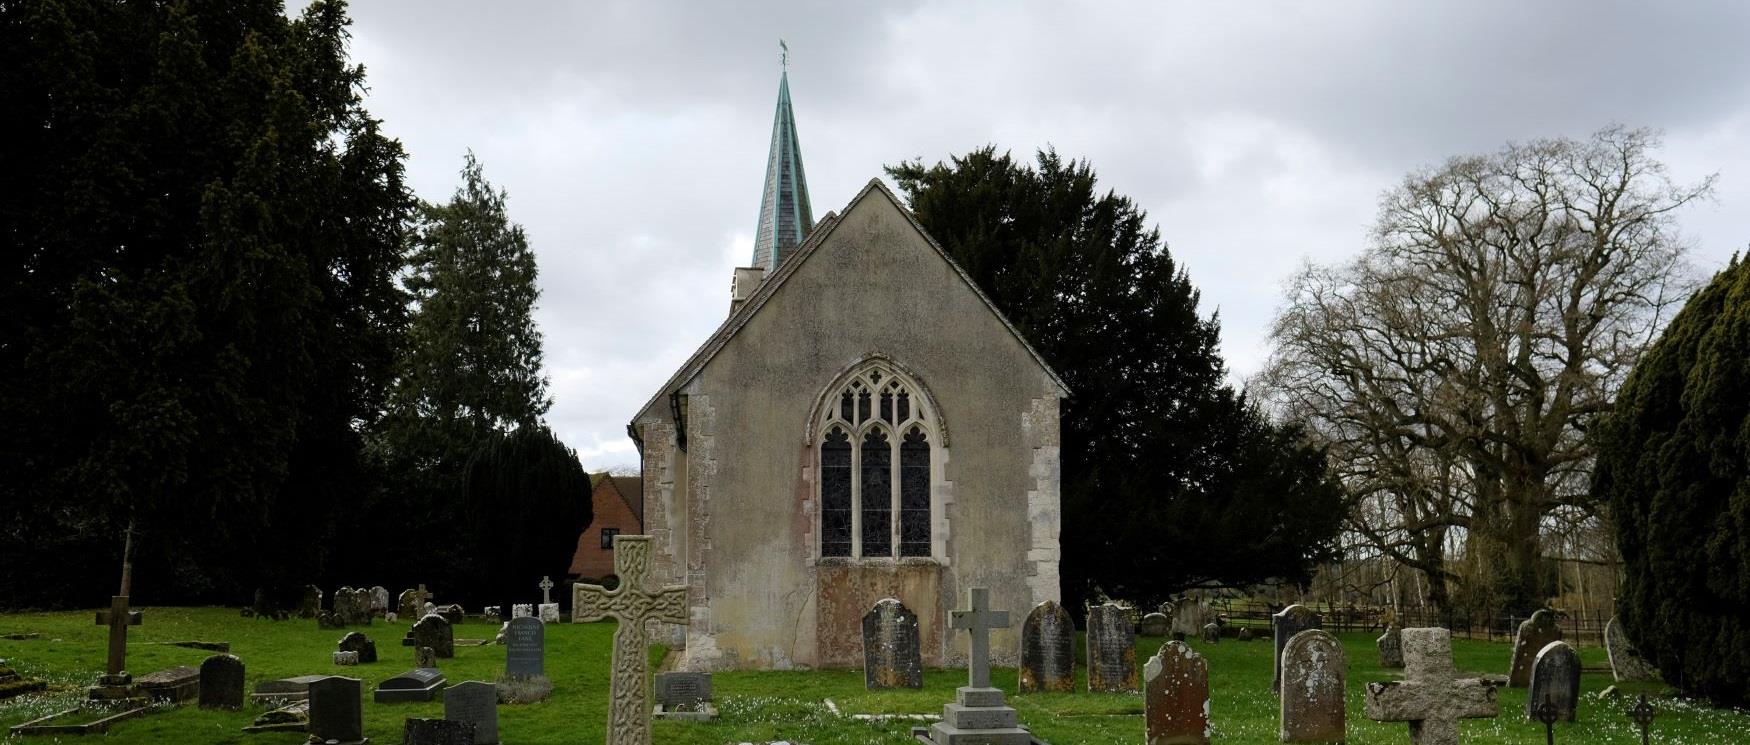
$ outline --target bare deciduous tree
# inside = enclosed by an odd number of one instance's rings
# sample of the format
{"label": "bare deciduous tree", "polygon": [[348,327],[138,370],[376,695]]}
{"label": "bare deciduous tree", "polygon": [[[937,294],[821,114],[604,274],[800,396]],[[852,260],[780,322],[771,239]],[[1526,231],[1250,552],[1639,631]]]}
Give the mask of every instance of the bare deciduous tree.
{"label": "bare deciduous tree", "polygon": [[1352,498],[1349,528],[1363,543],[1430,576],[1430,601],[1445,607],[1451,545],[1458,537],[1487,573],[1496,610],[1517,611],[1540,605],[1540,525],[1558,507],[1590,511],[1584,489],[1592,455],[1583,435],[1588,423],[1610,405],[1616,388],[1692,285],[1672,212],[1711,193],[1712,177],[1690,186],[1676,185],[1650,153],[1659,140],[1649,131],[1611,127],[1584,141],[1557,139],[1510,146],[1493,155],[1455,158],[1438,168],[1413,174],[1384,196],[1369,249],[1342,267],[1307,266],[1287,287],[1286,305],[1272,329],[1273,354],[1253,387],[1286,418],[1303,423],[1326,442]]}

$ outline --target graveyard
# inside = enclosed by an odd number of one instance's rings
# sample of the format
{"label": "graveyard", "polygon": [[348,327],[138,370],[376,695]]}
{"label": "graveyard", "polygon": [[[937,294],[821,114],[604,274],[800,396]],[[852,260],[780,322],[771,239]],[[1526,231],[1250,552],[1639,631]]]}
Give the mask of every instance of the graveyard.
{"label": "graveyard", "polygon": [[[442,698],[430,702],[374,703],[370,689],[412,666],[414,652],[396,642],[410,627],[398,620],[334,631],[302,619],[272,621],[240,617],[234,608],[146,608],[128,636],[128,668],[136,674],[200,663],[214,651],[173,645],[185,641],[226,642],[245,667],[247,691],[264,681],[303,675],[346,675],[362,680],[364,734],[376,743],[401,743],[404,719],[443,717]],[[920,689],[867,690],[863,670],[716,672],[710,686],[720,716],[716,722],[654,721],[653,743],[684,745],[784,741],[816,745],[911,744],[910,729],[925,722],[901,715],[937,714],[967,677],[965,669],[927,668]],[[546,624],[545,668],[554,691],[538,704],[499,704],[497,716],[501,742],[533,745],[601,741],[607,722],[614,622]],[[49,691],[0,701],[0,729],[75,705],[103,669],[107,628],[93,624],[90,611],[0,614],[0,636],[36,634],[32,639],[0,639],[0,656],[22,674],[47,681]],[[1638,743],[1638,734],[1626,713],[1638,694],[1648,693],[1658,710],[1651,741],[1663,743],[1727,743],[1750,726],[1750,715],[1664,697],[1665,685],[1655,682],[1612,683],[1603,647],[1581,644],[1580,700],[1575,722],[1556,724],[1557,743]],[[1074,692],[1016,693],[1016,669],[992,667],[989,679],[1036,737],[1053,744],[1144,742],[1144,707],[1141,693],[1088,693],[1083,639],[1077,638]],[[1278,697],[1271,692],[1271,642],[1262,634],[1254,641],[1187,642],[1208,661],[1212,742],[1278,743]],[[236,711],[202,709],[191,702],[154,706],[147,714],[114,724],[102,742],[297,744],[304,733],[270,732],[247,734],[241,730],[266,709],[250,704]],[[1347,661],[1348,743],[1386,745],[1406,742],[1405,725],[1372,721],[1362,714],[1365,684],[1398,679],[1400,671],[1380,668],[1373,634],[1340,633]],[[472,617],[454,626],[455,656],[436,661],[447,681],[493,680],[505,670],[506,646],[470,646],[469,639],[491,640],[499,624]],[[1499,687],[1499,717],[1461,722],[1462,742],[1489,744],[1542,742],[1542,725],[1526,720],[1526,688]],[[1461,639],[1453,640],[1453,658],[1461,674],[1508,674],[1511,645]],[[380,660],[355,666],[333,665],[331,654],[346,631],[361,632],[377,642]],[[1158,651],[1167,638],[1138,636],[1134,647],[1139,664]],[[660,669],[667,649],[651,646],[650,669]],[[1622,693],[1611,701],[1599,701],[1598,692],[1614,684]],[[7,742],[44,742],[46,738],[13,738]]]}

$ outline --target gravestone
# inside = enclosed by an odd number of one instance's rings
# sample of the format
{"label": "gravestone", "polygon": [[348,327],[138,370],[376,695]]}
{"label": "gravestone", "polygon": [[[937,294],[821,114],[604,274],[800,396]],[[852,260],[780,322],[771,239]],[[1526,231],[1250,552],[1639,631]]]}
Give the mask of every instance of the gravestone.
{"label": "gravestone", "polygon": [[1341,643],[1332,635],[1322,630],[1314,629],[1297,633],[1285,646],[1282,659],[1283,682],[1280,694],[1280,742],[1341,743],[1346,740],[1346,712],[1345,708],[1346,660]]}
{"label": "gravestone", "polygon": [[474,742],[475,728],[473,723],[443,719],[407,718],[404,722],[402,745],[470,745]]}
{"label": "gravestone", "polygon": [[250,725],[241,729],[246,733],[271,732],[307,732],[309,724],[309,701],[299,700],[267,711],[256,717]]}
{"label": "gravestone", "polygon": [[1121,607],[1112,603],[1087,608],[1086,658],[1088,669],[1088,691],[1093,692],[1134,692],[1140,690],[1135,651],[1135,634]]}
{"label": "gravestone", "polygon": [[1169,640],[1144,666],[1145,742],[1149,745],[1206,745],[1211,739],[1208,661],[1182,642]]}
{"label": "gravestone", "polygon": [[333,611],[342,626],[370,625],[373,615],[371,608],[372,598],[370,590],[361,588],[343,587],[334,594]]}
{"label": "gravestone", "polygon": [[434,669],[438,667],[436,652],[430,647],[421,646],[414,649],[414,667],[419,668]]}
{"label": "gravestone", "polygon": [[198,699],[200,682],[199,670],[191,666],[178,666],[142,676],[135,681],[136,688],[150,701],[171,704]]}
{"label": "gravestone", "polygon": [[538,585],[542,592],[542,604],[549,604],[553,602],[549,591],[555,586],[549,576],[544,576],[542,580]]}
{"label": "gravestone", "polygon": [[968,609],[951,611],[949,627],[969,632],[968,684],[956,690],[956,701],[945,705],[942,720],[927,728],[914,728],[913,735],[936,745],[1030,745],[1033,741],[1031,734],[1019,726],[1016,710],[1004,704],[1001,690],[991,686],[989,675],[989,630],[1010,627],[1009,612],[989,608],[989,594],[987,588],[970,588],[968,594]]}
{"label": "gravestone", "polygon": [[440,606],[436,608],[435,612],[442,617],[452,625],[458,625],[464,622],[466,617],[464,608],[458,604],[449,604],[451,605]]}
{"label": "gravestone", "polygon": [[1039,604],[1028,614],[1021,627],[1018,678],[1018,693],[1046,691],[1073,692],[1075,681],[1073,647],[1075,632],[1073,620],[1065,608],[1056,601],[1048,600]]}
{"label": "gravestone", "polygon": [[380,682],[375,689],[374,698],[375,703],[394,703],[433,700],[446,683],[446,679],[439,670],[428,668],[415,668]]}
{"label": "gravestone", "polygon": [[1250,627],[1241,627],[1239,631],[1236,635],[1236,639],[1241,642],[1249,642],[1253,640],[1255,636],[1254,633]]}
{"label": "gravestone", "polygon": [[359,652],[351,651],[338,650],[332,653],[332,660],[334,665],[341,666],[355,666],[359,664],[360,660]]}
{"label": "gravestone", "polygon": [[711,674],[701,672],[668,672],[656,674],[654,684],[655,697],[657,705],[669,709],[694,705],[711,700]]}
{"label": "gravestone", "polygon": [[1607,623],[1605,633],[1605,643],[1608,659],[1612,667],[1613,679],[1618,682],[1641,680],[1657,680],[1659,677],[1657,669],[1642,659],[1629,643],[1619,618],[1613,616]]}
{"label": "gravestone", "polygon": [[385,614],[384,618],[387,623],[396,623],[399,619],[399,614],[393,610]]}
{"label": "gravestone", "polygon": [[499,742],[497,705],[498,701],[497,687],[490,683],[478,681],[466,681],[447,688],[444,692],[444,719],[454,721],[467,722],[473,725],[472,745],[494,745]]}
{"label": "gravestone", "polygon": [[1295,604],[1272,616],[1274,643],[1273,677],[1271,687],[1272,692],[1279,692],[1281,681],[1281,654],[1288,640],[1302,631],[1322,628],[1322,619],[1317,613],[1299,604]]}
{"label": "gravestone", "polygon": [[285,705],[294,701],[307,700],[310,685],[329,676],[307,675],[290,678],[264,681],[257,684],[255,691],[250,697],[251,704],[271,707]]}
{"label": "gravestone", "polygon": [[524,617],[510,620],[506,632],[506,659],[505,676],[510,677],[535,677],[544,675],[544,625],[537,619]]}
{"label": "gravestone", "polygon": [[1211,644],[1219,643],[1221,636],[1221,626],[1212,622],[1207,623],[1203,626],[1201,638],[1203,642]]}
{"label": "gravestone", "polygon": [[1545,609],[1534,612],[1532,616],[1518,626],[1515,636],[1508,682],[1509,687],[1522,688],[1529,685],[1531,669],[1537,653],[1550,643],[1562,639],[1555,612]]}
{"label": "gravestone", "polygon": [[1537,655],[1533,664],[1526,709],[1528,719],[1536,721],[1536,707],[1547,699],[1554,706],[1557,719],[1561,721],[1573,722],[1576,718],[1580,687],[1581,662],[1577,652],[1564,641],[1555,641],[1545,646]]}
{"label": "gravestone", "polygon": [[5,700],[25,694],[45,690],[48,685],[45,681],[33,678],[26,678],[12,668],[7,660],[0,659],[0,700]]}
{"label": "gravestone", "polygon": [[1146,637],[1164,637],[1170,633],[1171,625],[1171,619],[1162,613],[1156,612],[1143,616],[1140,625],[1140,635]]}
{"label": "gravestone", "polygon": [[1450,632],[1442,628],[1406,628],[1400,632],[1405,665],[1405,680],[1368,683],[1364,698],[1364,711],[1370,719],[1387,722],[1408,722],[1412,745],[1458,745],[1458,720],[1462,718],[1491,718],[1498,715],[1497,691],[1493,682],[1479,678],[1458,679],[1452,660]]}
{"label": "gravestone", "polygon": [[679,624],[688,622],[686,603],[687,589],[685,585],[652,586],[650,575],[650,536],[616,535],[613,540],[615,571],[620,581],[612,591],[597,585],[578,583],[573,585],[573,622],[588,622],[613,617],[619,622],[615,633],[610,683],[610,707],[606,745],[649,745],[651,741],[650,708],[648,701],[648,638],[645,625],[650,621]]}
{"label": "gravestone", "polygon": [[512,609],[512,618],[534,617],[534,606],[531,604],[513,604]]}
{"label": "gravestone", "polygon": [[108,626],[106,666],[106,673],[99,677],[98,684],[88,689],[88,698],[94,700],[111,700],[134,697],[137,691],[133,684],[133,678],[126,670],[127,627],[143,624],[142,612],[129,609],[128,595],[112,596],[110,610],[95,613],[95,625]]}
{"label": "gravestone", "polygon": [[873,690],[895,688],[922,689],[922,672],[919,624],[916,615],[895,598],[886,598],[877,602],[862,618],[866,689]]}
{"label": "gravestone", "polygon": [[308,731],[315,742],[337,742],[343,745],[356,745],[368,741],[363,737],[361,681],[355,678],[327,676],[308,684]]}
{"label": "gravestone", "polygon": [[560,611],[559,604],[555,603],[543,603],[538,608],[538,612],[539,620],[544,623],[560,623]]}
{"label": "gravestone", "polygon": [[398,595],[396,611],[399,617],[416,619],[420,617],[420,610],[423,600],[420,596],[420,591],[415,589],[406,589]]}
{"label": "gravestone", "polygon": [[323,593],[319,588],[313,585],[306,585],[302,593],[297,613],[300,618],[309,619],[315,618],[322,610],[322,601]]}
{"label": "gravestone", "polygon": [[403,646],[424,647],[432,648],[437,657],[446,659],[454,657],[454,635],[450,622],[443,617],[434,613],[422,617],[412,626],[403,642]]}
{"label": "gravestone", "polygon": [[1400,631],[1395,625],[1388,625],[1385,632],[1376,640],[1381,668],[1398,669],[1404,667]]}
{"label": "gravestone", "polygon": [[357,652],[357,663],[373,663],[377,661],[378,655],[375,642],[362,633],[354,631],[344,635],[337,644],[337,652]]}
{"label": "gravestone", "polygon": [[1186,638],[1199,634],[1204,624],[1210,620],[1208,616],[1209,608],[1206,602],[1200,597],[1184,597],[1173,604],[1172,621],[1170,631],[1176,635],[1183,634]]}
{"label": "gravestone", "polygon": [[381,586],[375,586],[370,589],[370,597],[371,601],[370,606],[372,615],[378,617],[385,617],[390,610],[390,598],[388,590]]}

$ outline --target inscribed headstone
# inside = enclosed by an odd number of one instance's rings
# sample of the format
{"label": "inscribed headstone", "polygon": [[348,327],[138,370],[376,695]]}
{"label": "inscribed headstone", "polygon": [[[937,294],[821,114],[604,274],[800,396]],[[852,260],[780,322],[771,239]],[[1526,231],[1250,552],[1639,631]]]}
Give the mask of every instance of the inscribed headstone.
{"label": "inscribed headstone", "polygon": [[668,672],[655,675],[654,690],[657,704],[666,708],[689,706],[711,700],[711,674],[702,672]]}
{"label": "inscribed headstone", "polygon": [[1402,668],[1404,664],[1401,643],[1401,631],[1394,625],[1390,625],[1377,640],[1378,653],[1381,667],[1391,669]]}
{"label": "inscribed headstone", "polygon": [[411,646],[418,647],[423,646],[432,648],[437,657],[446,659],[454,657],[454,636],[450,621],[435,613],[426,615],[414,624],[408,633],[408,638],[412,640]]}
{"label": "inscribed headstone", "polygon": [[354,631],[344,635],[337,644],[337,651],[357,653],[357,663],[373,663],[377,661],[378,655],[375,642],[362,633]]}
{"label": "inscribed headstone", "polygon": [[309,719],[308,731],[317,742],[337,741],[341,743],[357,743],[363,741],[361,680],[354,678],[330,676],[313,682],[308,685]]}
{"label": "inscribed headstone", "polygon": [[505,674],[510,677],[531,677],[544,675],[544,626],[539,620],[527,617],[511,619],[507,625],[506,632],[506,663]]}
{"label": "inscribed headstone", "polygon": [[199,708],[239,709],[243,706],[244,696],[245,666],[239,657],[228,654],[212,655],[203,661],[199,670],[200,685],[199,694]]}
{"label": "inscribed headstone", "polygon": [[1509,687],[1521,688],[1529,685],[1531,668],[1539,651],[1552,642],[1562,640],[1562,634],[1554,612],[1546,609],[1534,612],[1531,617],[1519,625],[1515,635],[1509,678]]}
{"label": "inscribed headstone", "polygon": [[1145,742],[1149,745],[1207,745],[1211,737],[1208,661],[1181,641],[1170,641],[1163,645],[1158,653],[1147,660],[1143,673],[1145,684]]}
{"label": "inscribed headstone", "polygon": [[447,688],[444,692],[444,716],[446,720],[468,722],[473,725],[472,745],[493,745],[499,742],[497,705],[498,701],[497,687],[490,683],[478,681],[466,681]]}
{"label": "inscribed headstone", "polygon": [[1212,622],[1204,624],[1201,638],[1203,642],[1211,644],[1219,643],[1221,636],[1221,626]]}
{"label": "inscribed headstone", "polygon": [[1020,635],[1020,664],[1018,672],[1018,693],[1045,691],[1071,692],[1075,683],[1073,646],[1075,631],[1073,621],[1067,610],[1056,601],[1048,600],[1037,605],[1027,616],[1022,625]]}
{"label": "inscribed headstone", "polygon": [[916,615],[897,599],[887,597],[877,602],[862,618],[866,689],[870,690],[892,688],[922,688],[922,672],[919,624]]}
{"label": "inscribed headstone", "polygon": [[1112,602],[1087,608],[1086,658],[1088,667],[1088,691],[1121,692],[1134,692],[1140,690],[1136,661],[1134,628],[1125,616],[1123,608]]}
{"label": "inscribed headstone", "polygon": [[1605,641],[1608,658],[1612,668],[1614,680],[1618,682],[1637,680],[1657,680],[1659,676],[1656,668],[1641,658],[1631,645],[1618,618],[1613,616],[1606,624]]}
{"label": "inscribed headstone", "polygon": [[370,587],[371,609],[373,616],[382,617],[390,610],[390,600],[389,591],[385,588],[381,586]]}
{"label": "inscribed headstone", "polygon": [[1274,653],[1272,691],[1280,691],[1281,677],[1281,655],[1287,641],[1295,635],[1305,630],[1322,628],[1322,619],[1318,614],[1300,604],[1295,604],[1272,616],[1274,640]]}
{"label": "inscribed headstone", "polygon": [[1285,646],[1282,659],[1283,683],[1280,694],[1280,742],[1343,743],[1346,739],[1346,711],[1345,707],[1346,657],[1338,638],[1322,630],[1313,629],[1297,633]]}
{"label": "inscribed headstone", "polygon": [[1533,665],[1527,702],[1527,718],[1536,721],[1535,711],[1537,706],[1547,699],[1555,708],[1559,721],[1575,722],[1579,693],[1581,666],[1580,659],[1574,648],[1562,641],[1555,641],[1545,646],[1536,656]]}
{"label": "inscribed headstone", "polygon": [[1140,634],[1145,637],[1164,637],[1170,633],[1171,619],[1162,613],[1155,612],[1147,614],[1142,618],[1140,625]]}
{"label": "inscribed headstone", "polygon": [[405,618],[416,619],[420,617],[421,605],[423,601],[418,590],[408,589],[399,594],[397,602],[397,612],[399,617]]}

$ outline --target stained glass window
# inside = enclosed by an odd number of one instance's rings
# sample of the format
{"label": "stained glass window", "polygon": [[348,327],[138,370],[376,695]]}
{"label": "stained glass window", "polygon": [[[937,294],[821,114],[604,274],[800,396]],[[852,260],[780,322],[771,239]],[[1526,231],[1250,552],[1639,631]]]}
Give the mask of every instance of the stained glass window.
{"label": "stained glass window", "polygon": [[869,431],[863,439],[860,453],[861,465],[861,556],[892,556],[892,501],[891,480],[892,446],[885,432],[878,427]]}
{"label": "stained glass window", "polygon": [[821,446],[821,537],[822,555],[832,557],[849,557],[852,551],[852,453],[848,435],[842,428],[834,427],[827,434]]}
{"label": "stained glass window", "polygon": [[900,447],[900,556],[929,556],[931,552],[930,447],[927,436],[920,428],[914,426],[906,434]]}

